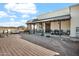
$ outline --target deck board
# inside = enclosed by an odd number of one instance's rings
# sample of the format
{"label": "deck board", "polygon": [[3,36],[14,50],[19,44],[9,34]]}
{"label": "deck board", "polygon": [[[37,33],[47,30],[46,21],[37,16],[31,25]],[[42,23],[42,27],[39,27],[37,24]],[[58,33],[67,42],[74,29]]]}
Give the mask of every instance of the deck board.
{"label": "deck board", "polygon": [[40,46],[27,41],[23,39],[20,38],[22,37],[18,34],[13,34],[15,35],[9,35],[9,36],[4,38],[0,38],[0,56],[52,56],[57,54],[57,52],[55,52]]}

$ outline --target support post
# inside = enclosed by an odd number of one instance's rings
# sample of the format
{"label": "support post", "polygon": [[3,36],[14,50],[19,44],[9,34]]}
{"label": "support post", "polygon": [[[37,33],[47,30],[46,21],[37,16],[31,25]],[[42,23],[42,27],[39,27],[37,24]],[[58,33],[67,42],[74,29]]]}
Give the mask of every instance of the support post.
{"label": "support post", "polygon": [[59,36],[62,41],[61,36],[61,21],[59,19]]}

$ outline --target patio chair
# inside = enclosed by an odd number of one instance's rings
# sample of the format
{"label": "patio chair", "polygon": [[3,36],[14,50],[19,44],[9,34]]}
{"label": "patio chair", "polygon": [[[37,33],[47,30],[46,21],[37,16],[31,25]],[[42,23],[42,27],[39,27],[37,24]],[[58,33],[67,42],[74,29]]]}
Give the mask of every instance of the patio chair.
{"label": "patio chair", "polygon": [[50,28],[49,30],[46,30],[46,33],[51,33],[51,32]]}
{"label": "patio chair", "polygon": [[67,30],[66,35],[70,35],[70,30]]}
{"label": "patio chair", "polygon": [[51,35],[54,35],[54,30],[51,30]]}
{"label": "patio chair", "polygon": [[54,34],[57,35],[59,35],[59,30],[54,30]]}
{"label": "patio chair", "polygon": [[59,35],[64,35],[64,31],[63,30],[59,30]]}

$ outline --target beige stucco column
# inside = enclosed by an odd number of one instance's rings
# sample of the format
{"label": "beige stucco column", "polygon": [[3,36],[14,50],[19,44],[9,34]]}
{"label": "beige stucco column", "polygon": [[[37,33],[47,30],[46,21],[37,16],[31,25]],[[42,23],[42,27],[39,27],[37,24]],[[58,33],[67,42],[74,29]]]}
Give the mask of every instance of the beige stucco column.
{"label": "beige stucco column", "polygon": [[38,32],[39,28],[39,23],[36,23],[35,26],[35,28]]}
{"label": "beige stucco column", "polygon": [[32,25],[32,30],[34,34],[35,32],[35,23]]}
{"label": "beige stucco column", "polygon": [[43,29],[45,34],[45,21],[43,24]]}
{"label": "beige stucco column", "polygon": [[31,28],[31,24],[27,24],[27,29],[30,30],[31,30],[32,26]]}

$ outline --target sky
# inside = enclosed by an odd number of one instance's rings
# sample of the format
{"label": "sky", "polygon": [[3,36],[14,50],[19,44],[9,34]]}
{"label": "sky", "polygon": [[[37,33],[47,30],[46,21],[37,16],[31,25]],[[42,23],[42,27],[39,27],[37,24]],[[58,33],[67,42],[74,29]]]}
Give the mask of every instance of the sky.
{"label": "sky", "polygon": [[26,26],[26,24],[25,23],[29,20],[36,18],[36,16],[41,15],[39,14],[45,13],[51,11],[59,10],[60,9],[73,5],[73,3],[34,3],[36,4],[32,3],[0,3],[0,26],[11,26],[15,27],[22,26]]}

